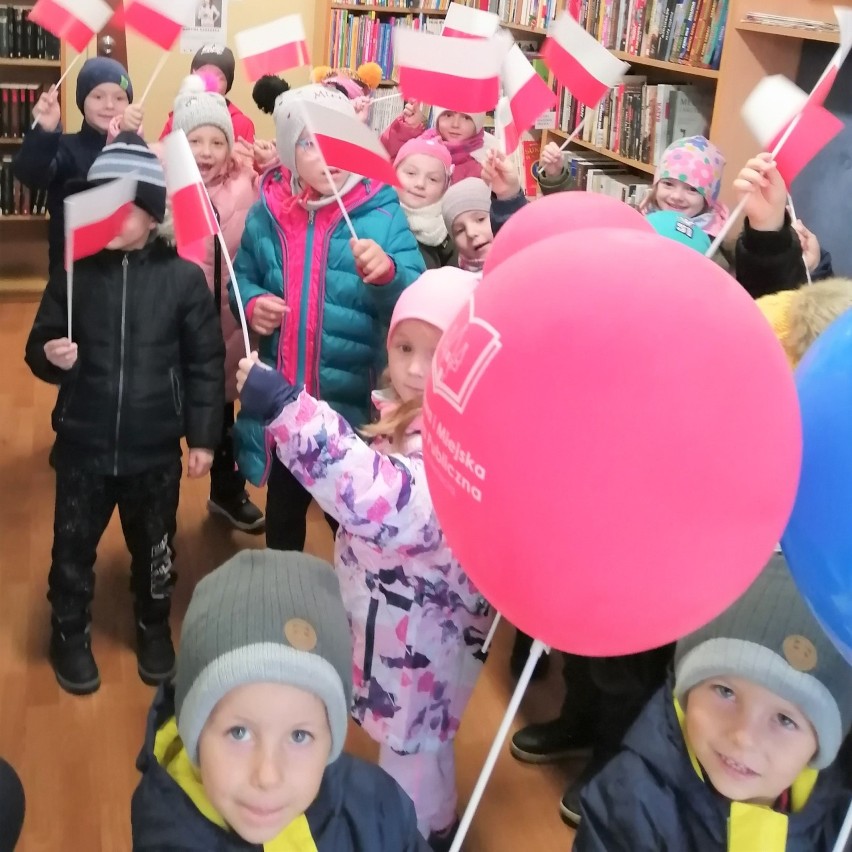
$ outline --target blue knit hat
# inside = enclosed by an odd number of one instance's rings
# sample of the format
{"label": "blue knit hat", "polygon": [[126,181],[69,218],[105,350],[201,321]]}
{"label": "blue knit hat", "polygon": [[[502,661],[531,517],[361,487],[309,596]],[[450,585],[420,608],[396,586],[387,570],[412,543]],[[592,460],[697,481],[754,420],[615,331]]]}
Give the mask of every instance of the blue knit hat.
{"label": "blue knit hat", "polygon": [[116,60],[106,57],[95,57],[87,60],[83,65],[78,75],[76,93],[76,102],[79,109],[83,113],[85,100],[94,88],[105,83],[113,83],[120,86],[127,94],[129,103],[133,101],[133,91],[127,70]]}
{"label": "blue knit hat", "polygon": [[698,226],[693,224],[689,219],[674,211],[659,211],[649,214],[646,218],[658,234],[681,243],[704,254],[710,247],[711,241],[708,235]]}

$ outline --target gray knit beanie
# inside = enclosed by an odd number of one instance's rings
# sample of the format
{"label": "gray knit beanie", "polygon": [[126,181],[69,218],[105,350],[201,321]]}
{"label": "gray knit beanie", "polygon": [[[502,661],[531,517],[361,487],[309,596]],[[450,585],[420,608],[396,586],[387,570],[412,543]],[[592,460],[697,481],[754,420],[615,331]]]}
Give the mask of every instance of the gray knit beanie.
{"label": "gray knit beanie", "polygon": [[298,105],[300,101],[312,101],[324,107],[338,111],[352,118],[357,117],[351,101],[336,89],[319,84],[309,84],[283,93],[277,97],[273,114],[276,128],[276,145],[280,161],[291,173],[295,174],[295,154],[296,144],[306,127],[304,114]]}
{"label": "gray knit beanie", "polygon": [[141,137],[130,131],[123,131],[117,136],[114,141],[103,148],[90,168],[87,178],[90,184],[97,185],[116,179],[132,176],[137,180],[135,204],[148,213],[158,222],[162,223],[165,215],[166,203],[166,187],[164,171],[160,162]]}
{"label": "gray knit beanie", "polygon": [[852,724],[852,669],[825,634],[796,588],[783,556],[775,555],[743,596],[709,624],[678,642],[675,657],[675,696],[685,707],[685,698],[693,687],[712,677],[736,676],[754,682],[798,707],[815,728],[819,748],[810,765],[816,769],[823,769],[832,763]]}
{"label": "gray knit beanie", "polygon": [[173,130],[183,130],[188,137],[197,128],[203,126],[211,126],[221,130],[226,137],[229,150],[233,149],[235,140],[233,123],[227,102],[223,96],[215,92],[206,91],[203,78],[193,74],[185,78],[174,103],[173,116]]}
{"label": "gray knit beanie", "polygon": [[490,214],[491,204],[491,191],[487,184],[480,178],[469,177],[462,180],[452,185],[445,194],[442,201],[442,213],[448,232],[452,233],[453,224],[456,218],[464,213],[471,211],[482,211]]}
{"label": "gray knit beanie", "polygon": [[229,692],[242,684],[267,682],[291,685],[317,695],[325,704],[332,737],[330,764],[341,754],[346,736],[352,688],[353,653],[348,622],[335,573],[328,563],[303,553],[268,550],[244,550],[197,583],[182,626],[175,681],[175,709],[179,733],[191,761],[198,765],[198,739],[217,703]]}

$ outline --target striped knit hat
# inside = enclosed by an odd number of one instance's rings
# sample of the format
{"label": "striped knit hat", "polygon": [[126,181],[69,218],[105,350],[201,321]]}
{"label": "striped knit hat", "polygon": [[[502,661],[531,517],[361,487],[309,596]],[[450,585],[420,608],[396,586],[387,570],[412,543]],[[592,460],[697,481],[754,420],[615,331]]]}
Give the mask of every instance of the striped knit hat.
{"label": "striped knit hat", "polygon": [[126,131],[119,134],[113,142],[104,147],[89,170],[88,182],[95,185],[133,175],[137,181],[135,204],[153,217],[157,222],[162,223],[165,215],[166,205],[166,187],[164,171],[157,157],[148,147],[142,138],[133,132]]}

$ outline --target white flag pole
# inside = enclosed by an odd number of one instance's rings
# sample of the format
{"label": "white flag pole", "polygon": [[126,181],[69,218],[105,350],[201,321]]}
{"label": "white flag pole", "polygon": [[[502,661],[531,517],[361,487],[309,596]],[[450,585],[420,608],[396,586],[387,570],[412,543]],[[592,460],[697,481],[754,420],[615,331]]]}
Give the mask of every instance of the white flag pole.
{"label": "white flag pole", "polygon": [[246,355],[247,358],[251,359],[251,349],[247,322],[242,298],[232,263],[221,229],[217,228],[216,238],[218,239],[221,249],[229,274],[237,304]]}
{"label": "white flag pole", "polygon": [[851,802],[843,823],[836,843],[833,849],[833,852],[844,852],[847,843],[852,833],[852,804]]}
{"label": "white flag pole", "polygon": [[582,131],[591,113],[587,110],[583,118],[565,141],[560,147],[560,150],[563,151],[577,138]]}
{"label": "white flag pole", "polygon": [[168,51],[164,51],[161,56],[155,68],[141,97],[137,102],[138,106],[142,106],[147,98],[152,88],[154,83],[164,67],[169,58],[170,54]]}
{"label": "white flag pole", "polygon": [[[84,55],[83,53],[79,53],[69,64],[56,83],[50,87],[49,92],[52,93],[58,90],[68,75],[78,62]],[[36,116],[31,125],[30,129],[34,129],[39,122],[39,116]]]}
{"label": "white flag pole", "polygon": [[501,620],[501,614],[497,611],[496,613],[490,629],[483,644],[482,649],[483,653],[487,653],[492,643]]}
{"label": "white flag pole", "polygon": [[[792,197],[788,192],[787,199],[787,203],[793,223],[797,221],[797,217]],[[806,257],[803,250],[802,258],[808,285],[813,283],[812,278]]]}
{"label": "white flag pole", "polygon": [[460,852],[463,843],[498,758],[502,750],[510,728],[530,681],[536,665],[543,652],[549,653],[550,648],[539,640],[533,640],[529,656],[485,762],[455,836],[450,852]]}
{"label": "white flag pole", "polygon": [[72,339],[72,308],[73,300],[72,296],[73,290],[73,253],[74,233],[72,229],[66,236],[66,278],[67,300],[67,336],[70,342]]}

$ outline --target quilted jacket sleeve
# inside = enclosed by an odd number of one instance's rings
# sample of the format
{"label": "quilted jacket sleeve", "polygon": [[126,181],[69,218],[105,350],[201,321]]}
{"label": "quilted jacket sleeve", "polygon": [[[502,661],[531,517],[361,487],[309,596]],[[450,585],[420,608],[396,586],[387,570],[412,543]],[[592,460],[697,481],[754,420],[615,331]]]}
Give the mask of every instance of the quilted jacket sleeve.
{"label": "quilted jacket sleeve", "polygon": [[614,758],[580,791],[581,821],[574,843],[573,852],[676,852],[678,846],[670,843],[663,830],[666,825],[671,825],[674,798],[650,772],[642,759],[634,753],[624,751]]}
{"label": "quilted jacket sleeve", "polygon": [[62,130],[48,132],[38,126],[27,131],[20,150],[14,160],[13,169],[15,176],[22,183],[34,189],[47,189],[54,180],[63,180],[68,174],[72,167],[70,155],[62,144]]}
{"label": "quilted jacket sleeve", "polygon": [[806,281],[806,275],[799,238],[791,226],[789,215],[786,215],[784,225],[780,231],[758,231],[751,228],[747,218],[736,244],[735,270],[737,279],[754,299],[786,289],[795,289]]}
{"label": "quilted jacket sleeve", "polygon": [[45,289],[31,330],[26,344],[25,361],[35,376],[43,381],[53,384],[60,384],[69,373],[51,364],[44,353],[44,345],[49,341],[67,336],[67,294],[65,270],[60,270],[58,274],[52,274]]}
{"label": "quilted jacket sleeve", "polygon": [[234,270],[237,282],[228,281],[229,303],[234,316],[239,322],[239,316],[234,288],[238,287],[240,295],[248,314],[250,310],[249,305],[256,297],[269,294],[281,296],[283,291],[274,293],[265,287],[266,278],[264,273],[267,265],[264,261],[264,254],[275,250],[266,229],[264,220],[268,218],[259,201],[251,209],[247,216],[239,250],[234,261]]}
{"label": "quilted jacket sleeve", "polygon": [[181,262],[184,268],[185,303],[181,324],[181,355],[186,382],[186,434],[188,446],[193,449],[215,449],[221,441],[222,420],[225,401],[224,370],[224,344],[219,320],[202,270],[193,263]]}
{"label": "quilted jacket sleeve", "polygon": [[402,116],[398,116],[388,127],[381,136],[381,141],[388,152],[391,159],[395,158],[401,147],[408,141],[421,135],[426,129],[425,123],[417,127],[413,127],[405,122]]}
{"label": "quilted jacket sleeve", "polygon": [[403,210],[389,188],[385,188],[389,198],[382,208],[390,217],[386,235],[376,240],[392,260],[395,267],[394,277],[389,283],[378,285],[366,285],[369,293],[382,319],[389,323],[394,308],[401,293],[425,271],[425,264],[415,237],[411,231]]}
{"label": "quilted jacket sleeve", "polygon": [[294,402],[286,406],[268,428],[276,441],[278,457],[311,494],[323,510],[333,516],[351,534],[382,546],[391,537],[397,545],[419,542],[424,529],[435,524],[431,499],[425,487],[418,487],[423,465],[420,460],[395,458],[374,450],[358,436],[349,424],[326,404],[303,392]]}

